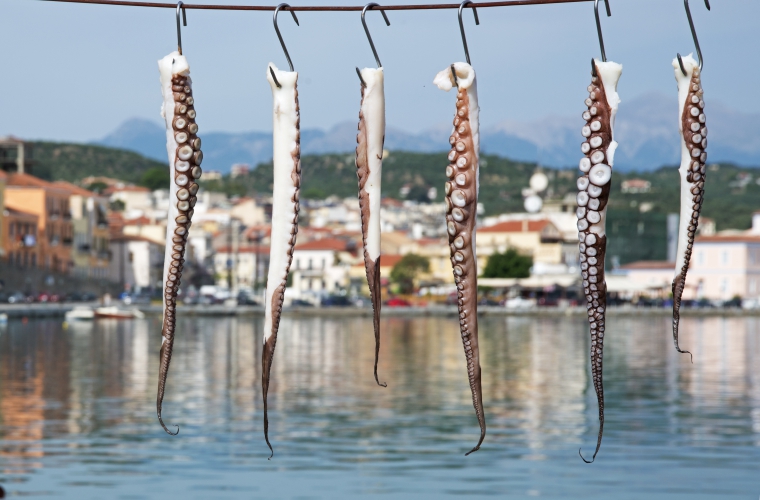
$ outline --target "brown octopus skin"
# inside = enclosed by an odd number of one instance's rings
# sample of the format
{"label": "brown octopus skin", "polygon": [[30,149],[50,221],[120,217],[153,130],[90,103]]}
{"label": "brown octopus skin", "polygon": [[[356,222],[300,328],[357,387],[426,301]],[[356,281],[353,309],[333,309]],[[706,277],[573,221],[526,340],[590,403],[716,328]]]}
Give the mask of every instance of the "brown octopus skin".
{"label": "brown octopus skin", "polygon": [[[607,182],[601,189],[601,194],[596,198],[588,198],[590,205],[594,199],[598,200],[598,205],[593,202],[595,208],[579,207],[579,237],[584,237],[579,246],[581,263],[583,289],[587,304],[587,316],[590,327],[591,344],[590,348],[591,368],[594,387],[598,402],[599,430],[596,448],[591,461],[587,460],[581,456],[586,463],[593,462],[600,448],[603,435],[604,421],[603,358],[603,344],[605,328],[606,297],[607,293],[604,268],[606,249],[606,236],[594,235],[595,242],[589,246],[586,239],[590,234],[590,221],[586,219],[586,210],[602,213],[608,202],[611,182]],[[592,164],[609,164],[606,153],[612,141],[611,113],[601,76],[592,76],[592,84],[588,87],[589,95],[585,102],[589,110],[583,116],[590,128],[592,121],[597,121],[602,125],[598,131],[594,131],[585,144],[590,144],[586,157]],[[601,138],[601,144],[595,148],[589,143],[595,136]],[[587,172],[581,179],[585,178],[587,186],[592,186]],[[598,161],[594,162],[590,159],[595,155]],[[583,225],[582,221],[586,221],[587,227],[581,229]],[[597,66],[596,75],[601,74]],[[605,155],[600,161],[599,154]]]}
{"label": "brown octopus skin", "polygon": [[[264,430],[265,440],[271,452],[270,459],[273,455],[273,449],[269,440],[268,431],[268,393],[271,369],[282,311],[287,278],[277,286],[272,297],[272,306],[273,314],[271,335],[264,344],[262,352],[262,388],[264,415]],[[291,200],[295,205],[294,216],[291,226],[291,237],[289,243],[286,277],[290,268],[298,231],[298,223],[301,175],[300,148],[300,114],[297,85],[295,91],[295,108],[297,117],[296,124],[297,133],[296,140],[296,147],[291,153],[293,161],[293,168],[291,174],[291,178],[294,183],[296,190]]]}
{"label": "brown octopus skin", "polygon": [[[698,226],[699,218],[704,198],[704,186],[706,171],[706,161],[707,131],[704,110],[703,90],[701,86],[700,69],[694,68],[691,83],[681,119],[683,138],[691,155],[692,160],[690,171],[687,175],[686,181],[692,184],[690,191],[692,198],[692,208],[688,230],[685,257],[680,272],[672,282],[673,304],[673,339],[676,350],[680,353],[691,353],[679,347],[679,337],[680,309],[695,236]],[[694,142],[695,136],[700,136],[698,143]]]}
{"label": "brown octopus skin", "polygon": [[[368,149],[368,141],[365,120],[362,112],[360,109],[357,139],[356,159],[359,193],[359,199],[362,234],[364,252],[363,254],[367,279],[373,310],[373,324],[375,339],[374,378],[379,386],[386,387],[387,383],[380,383],[378,377],[378,367],[380,344],[380,324],[381,300],[380,255],[374,262],[366,249],[366,244],[370,214],[369,194],[364,189],[369,174]],[[362,104],[365,96],[365,86],[361,85]]]}
{"label": "brown octopus skin", "polygon": [[485,437],[486,427],[482,398],[481,371],[479,360],[477,302],[477,265],[474,242],[477,202],[478,155],[471,132],[469,108],[469,97],[466,89],[459,89],[457,96],[457,111],[454,121],[454,131],[450,139],[451,149],[448,158],[451,163],[446,170],[448,181],[445,185],[445,195],[447,229],[455,281],[457,289],[460,330],[466,358],[469,382],[474,406],[481,432],[478,443],[466,456],[479,449]]}
{"label": "brown octopus skin", "polygon": [[[180,160],[180,151],[185,157],[189,146],[192,150],[192,155],[187,161],[191,164],[186,172],[175,171],[174,184],[181,185],[176,181],[186,175],[188,182],[177,190],[177,206],[179,213],[175,220],[176,226],[172,239],[173,249],[171,266],[164,287],[164,298],[166,303],[162,328],[163,341],[160,352],[160,363],[157,402],[157,415],[160,423],[166,432],[173,435],[179,433],[179,428],[173,434],[162,421],[162,403],[172,354],[176,322],[176,302],[184,260],[184,255],[191,221],[197,199],[196,195],[199,187],[196,181],[201,177],[202,172],[200,167],[203,157],[200,147],[201,141],[197,134],[198,129],[195,119],[196,115],[192,93],[187,77],[175,74],[172,78],[172,88],[175,106],[174,110],[173,131],[177,133],[186,133],[188,137],[185,143],[178,144],[176,158]],[[180,126],[181,120],[185,120],[185,126]]]}

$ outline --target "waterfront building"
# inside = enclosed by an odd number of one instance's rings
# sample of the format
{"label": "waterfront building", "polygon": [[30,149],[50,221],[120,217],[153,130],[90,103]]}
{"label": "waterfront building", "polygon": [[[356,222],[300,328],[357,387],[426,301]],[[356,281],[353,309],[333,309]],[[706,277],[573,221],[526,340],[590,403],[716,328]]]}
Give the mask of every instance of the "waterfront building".
{"label": "waterfront building", "polygon": [[109,243],[111,257],[108,274],[111,280],[120,284],[125,289],[135,291],[143,289],[150,289],[162,286],[164,258],[164,245],[142,236],[131,235],[111,236]]}
{"label": "waterfront building", "polygon": [[55,272],[68,273],[73,266],[71,251],[73,240],[73,229],[69,204],[69,190],[30,175],[21,173],[11,173],[8,177],[5,193],[5,209],[35,215],[37,219],[36,244],[36,263],[29,262],[30,267],[40,267]]}
{"label": "waterfront building", "polygon": [[326,294],[334,293],[348,286],[349,268],[363,258],[360,254],[361,245],[357,245],[356,241],[333,238],[324,238],[318,240],[297,244],[294,250],[291,268],[291,295],[296,298],[306,296],[316,298]]}
{"label": "waterfront building", "polygon": [[69,191],[69,209],[71,216],[74,234],[72,253],[74,275],[86,278],[107,278],[110,258],[109,240],[110,236],[107,214],[108,206],[108,198],[65,181],[57,181],[53,184]]}

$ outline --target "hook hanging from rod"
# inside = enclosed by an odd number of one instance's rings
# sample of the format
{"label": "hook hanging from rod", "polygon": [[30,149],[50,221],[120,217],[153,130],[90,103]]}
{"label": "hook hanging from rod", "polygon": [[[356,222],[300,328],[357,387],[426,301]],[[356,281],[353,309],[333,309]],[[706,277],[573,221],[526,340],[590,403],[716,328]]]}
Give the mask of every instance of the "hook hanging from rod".
{"label": "hook hanging from rod", "polygon": [[[601,58],[602,62],[607,62],[601,25],[598,6],[599,0],[595,0],[594,10],[598,37],[600,45],[601,53]],[[611,12],[609,2],[609,0],[603,0],[605,4],[606,8],[607,17],[611,17]],[[597,77],[596,67],[593,57],[591,61],[592,71],[592,76]]]}
{"label": "hook hanging from rod", "polygon": [[176,13],[177,35],[178,47],[178,51],[179,55],[183,54],[182,48],[181,35],[180,12],[181,10],[183,25],[187,27],[186,14],[185,8],[182,1],[177,2]]}
{"label": "hook hanging from rod", "polygon": [[[467,63],[471,65],[471,61],[468,48],[462,16],[463,10],[467,4],[474,3],[470,0],[464,0],[460,5],[458,11],[458,18],[460,30]],[[451,71],[455,85],[458,87],[458,82],[454,66],[452,63],[451,67]],[[479,25],[479,19],[476,8],[473,5],[472,9],[476,25]]]}
{"label": "hook hanging from rod", "polygon": [[[697,53],[698,59],[698,66],[701,72],[703,65],[703,57],[694,25],[689,5],[689,0],[684,0],[684,4],[688,20],[693,38]],[[688,76],[682,60],[680,53],[678,53],[677,56],[680,68],[684,76]],[[711,10],[709,0],[704,0],[707,10]]]}
{"label": "hook hanging from rod", "polygon": [[[286,3],[281,3],[276,8],[274,12],[273,21],[275,30],[287,60],[291,73],[295,70],[282,36],[278,27],[277,17],[279,12],[282,8],[286,8],[290,9],[290,5]],[[277,80],[271,65],[269,69],[273,79],[278,88],[281,88],[281,84]],[[294,11],[290,10],[293,18],[297,26],[301,26]]]}
{"label": "hook hanging from rod", "polygon": [[[379,4],[373,2],[366,4],[361,13],[361,20],[367,37],[372,51],[376,61],[378,69],[382,67],[380,60],[367,25],[366,23],[365,16],[366,11],[371,7],[381,7]],[[384,10],[381,8],[379,9],[387,26],[391,26],[389,20]],[[360,80],[362,84],[362,86],[367,87],[361,76],[359,68],[357,66],[356,70]]]}

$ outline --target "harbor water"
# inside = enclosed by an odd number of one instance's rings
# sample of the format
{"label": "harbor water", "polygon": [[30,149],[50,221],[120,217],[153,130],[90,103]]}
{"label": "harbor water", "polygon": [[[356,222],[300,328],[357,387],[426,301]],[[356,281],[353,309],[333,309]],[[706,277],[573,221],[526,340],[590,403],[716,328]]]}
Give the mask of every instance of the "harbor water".
{"label": "harbor water", "polygon": [[604,362],[606,424],[603,444],[595,464],[584,464],[577,451],[592,456],[598,430],[597,405],[589,374],[587,326],[583,317],[484,317],[480,323],[483,387],[488,433],[481,451],[464,457],[478,437],[457,321],[446,317],[383,317],[379,376],[389,387],[377,387],[372,376],[374,345],[371,317],[284,316],[275,354],[269,400],[272,460],[263,438],[260,361],[263,320],[259,317],[180,318],[163,413],[167,425],[180,425],[180,434],[170,437],[160,427],[154,414],[161,326],[158,318],[62,323],[61,319],[12,319],[0,329],[0,484],[8,497],[137,499],[142,498],[442,498],[757,499],[760,495],[760,317],[683,317],[681,346],[694,352],[693,362],[673,349],[669,317],[613,316],[608,321]]}

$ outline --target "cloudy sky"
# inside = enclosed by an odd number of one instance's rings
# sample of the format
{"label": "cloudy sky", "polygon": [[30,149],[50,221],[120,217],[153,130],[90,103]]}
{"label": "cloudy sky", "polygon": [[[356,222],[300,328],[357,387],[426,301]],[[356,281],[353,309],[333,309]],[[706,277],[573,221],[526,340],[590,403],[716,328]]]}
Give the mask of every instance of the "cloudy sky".
{"label": "cloudy sky", "polygon": [[[156,61],[176,48],[175,16],[171,9],[84,5],[28,0],[2,0],[0,7],[0,44],[3,62],[0,80],[0,135],[11,134],[26,138],[85,141],[101,138],[130,117],[158,120],[161,98]],[[507,120],[528,120],[549,115],[581,114],[591,57],[600,55],[591,2],[576,4],[479,9],[481,24],[475,27],[470,11],[465,20],[472,62],[478,74],[482,122],[487,125]],[[264,75],[269,60],[282,68],[288,67],[272,26],[271,12],[188,11],[188,26],[183,29],[183,48],[192,68],[199,123],[204,131],[271,130],[271,94]],[[368,22],[385,68],[388,124],[414,132],[450,121],[454,108],[453,97],[432,86],[433,76],[452,62],[465,59],[455,10],[387,12],[392,25],[386,28],[379,13],[368,12]],[[325,128],[357,117],[360,95],[354,67],[375,65],[357,12],[341,13],[299,12],[300,28],[287,13],[280,17],[281,29],[300,79],[299,86],[303,128]],[[602,17],[608,58],[625,66],[619,89],[622,101],[651,91],[676,96],[671,61],[679,50],[683,55],[694,50],[682,0],[613,0],[611,18]],[[707,99],[747,112],[760,112],[760,34],[760,0],[712,0],[712,11],[708,12],[701,0],[690,1],[705,60],[704,84]],[[201,3],[250,4],[255,0],[205,0]],[[329,4],[357,4],[341,0],[329,0]],[[302,0],[301,5],[327,3]]]}

